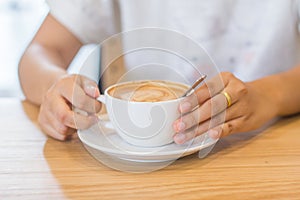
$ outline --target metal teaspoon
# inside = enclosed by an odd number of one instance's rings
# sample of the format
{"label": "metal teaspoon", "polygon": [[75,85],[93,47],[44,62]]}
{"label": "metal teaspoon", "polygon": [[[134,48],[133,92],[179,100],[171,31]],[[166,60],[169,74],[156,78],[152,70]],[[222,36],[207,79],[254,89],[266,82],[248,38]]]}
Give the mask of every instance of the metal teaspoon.
{"label": "metal teaspoon", "polygon": [[198,79],[197,79],[193,85],[180,97],[185,97],[189,95],[191,91],[195,88],[203,81],[204,81],[207,76],[208,75],[203,75]]}

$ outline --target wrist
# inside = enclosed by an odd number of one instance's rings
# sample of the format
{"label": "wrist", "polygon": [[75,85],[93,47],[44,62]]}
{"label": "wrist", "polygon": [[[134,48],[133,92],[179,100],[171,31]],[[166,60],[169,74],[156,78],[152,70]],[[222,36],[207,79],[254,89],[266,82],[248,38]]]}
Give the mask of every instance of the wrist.
{"label": "wrist", "polygon": [[256,95],[259,99],[258,104],[263,104],[262,108],[266,110],[264,111],[270,113],[266,113],[271,117],[269,118],[274,118],[280,116],[281,114],[282,96],[280,87],[280,78],[276,76],[268,76],[261,79],[256,80],[249,83],[250,85],[254,90],[256,94]]}

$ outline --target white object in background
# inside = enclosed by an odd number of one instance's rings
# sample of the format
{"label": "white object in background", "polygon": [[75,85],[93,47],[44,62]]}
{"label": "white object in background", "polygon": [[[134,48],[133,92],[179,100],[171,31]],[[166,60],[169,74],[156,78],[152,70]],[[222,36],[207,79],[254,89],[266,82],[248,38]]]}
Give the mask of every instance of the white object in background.
{"label": "white object in background", "polygon": [[100,46],[98,45],[87,45],[82,47],[70,65],[68,71],[71,74],[79,74],[87,77],[96,82],[100,81],[99,80],[100,68]]}

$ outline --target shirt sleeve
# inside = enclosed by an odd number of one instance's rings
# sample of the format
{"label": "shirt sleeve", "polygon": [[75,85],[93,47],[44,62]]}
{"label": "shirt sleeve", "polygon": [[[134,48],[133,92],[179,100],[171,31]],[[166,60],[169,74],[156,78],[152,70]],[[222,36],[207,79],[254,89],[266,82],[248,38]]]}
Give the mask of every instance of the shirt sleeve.
{"label": "shirt sleeve", "polygon": [[117,27],[115,23],[116,18],[114,7],[114,1],[100,0],[94,1],[96,0],[46,0],[50,9],[50,14],[57,20],[62,24],[80,40],[83,44],[96,43],[100,43],[110,36],[118,32]]}

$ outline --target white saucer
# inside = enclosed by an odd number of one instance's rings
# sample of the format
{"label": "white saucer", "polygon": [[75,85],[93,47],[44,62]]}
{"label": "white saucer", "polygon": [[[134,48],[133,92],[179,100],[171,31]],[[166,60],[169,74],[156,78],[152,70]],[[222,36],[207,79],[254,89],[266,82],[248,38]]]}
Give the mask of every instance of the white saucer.
{"label": "white saucer", "polygon": [[102,121],[95,125],[89,129],[85,130],[79,130],[78,133],[80,139],[89,152],[95,157],[99,160],[99,156],[94,154],[100,153],[104,154],[120,159],[128,161],[137,162],[162,162],[175,160],[181,157],[189,155],[213,145],[218,141],[211,139],[204,134],[196,138],[192,141],[182,145],[178,145],[174,143],[169,144],[164,146],[151,148],[145,147],[141,147],[132,145],[124,141],[115,131],[109,121]]}

